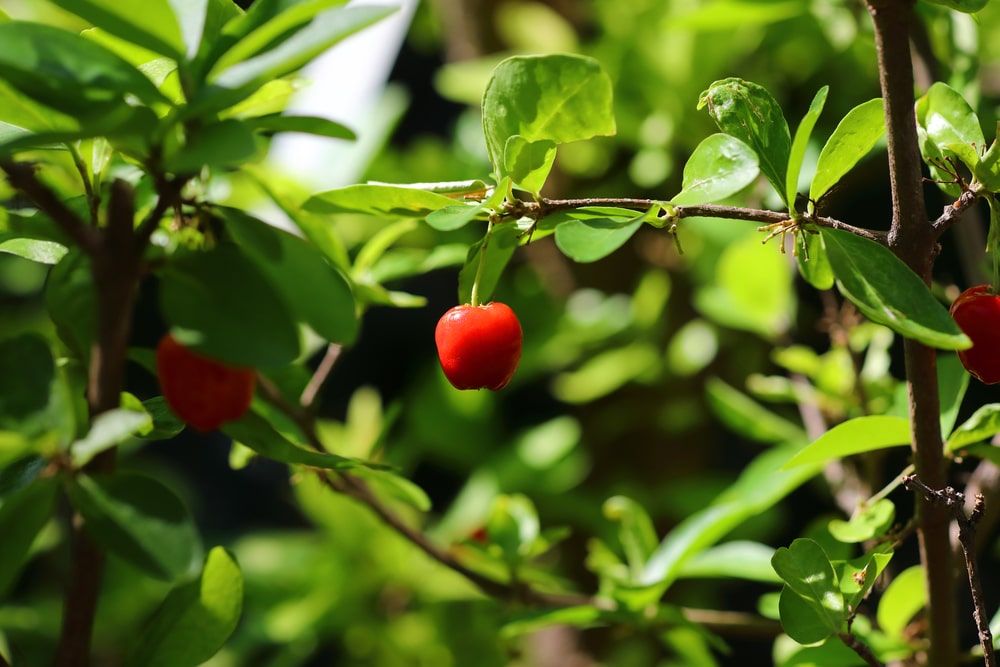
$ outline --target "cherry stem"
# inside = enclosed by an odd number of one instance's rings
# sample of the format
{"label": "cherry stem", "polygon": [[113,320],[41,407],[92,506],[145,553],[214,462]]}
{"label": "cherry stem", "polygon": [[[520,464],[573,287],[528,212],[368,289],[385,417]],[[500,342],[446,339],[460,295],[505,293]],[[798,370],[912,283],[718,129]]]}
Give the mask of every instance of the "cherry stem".
{"label": "cherry stem", "polygon": [[471,306],[476,307],[480,305],[479,298],[479,287],[484,273],[484,269],[486,262],[486,253],[489,240],[494,224],[493,218],[491,215],[488,225],[481,249],[480,247],[479,261],[475,278],[471,289],[470,298]]}

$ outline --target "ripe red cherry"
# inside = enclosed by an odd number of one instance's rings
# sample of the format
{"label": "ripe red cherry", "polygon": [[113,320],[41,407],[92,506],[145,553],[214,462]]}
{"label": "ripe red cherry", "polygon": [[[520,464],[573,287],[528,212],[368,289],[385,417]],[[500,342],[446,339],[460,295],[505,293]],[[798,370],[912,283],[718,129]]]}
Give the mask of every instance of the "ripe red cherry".
{"label": "ripe red cherry", "polygon": [[435,331],[435,338],[441,366],[449,382],[458,389],[476,389],[487,388],[495,391],[504,388],[514,375],[521,356],[523,333],[517,317],[507,305],[496,301],[482,306],[462,305],[452,308],[441,317]]}
{"label": "ripe red cherry", "polygon": [[230,366],[198,354],[179,343],[168,333],[161,340],[157,348],[156,360],[158,376],[162,392],[168,404],[177,416],[201,433],[217,430],[224,423],[238,419],[248,411],[254,393],[255,379],[255,370]]}
{"label": "ripe red cherry", "polygon": [[951,304],[950,313],[964,333],[972,340],[973,347],[958,351],[959,359],[970,373],[985,384],[992,384],[1000,382],[1000,295],[990,293],[990,285],[979,285],[966,290]]}

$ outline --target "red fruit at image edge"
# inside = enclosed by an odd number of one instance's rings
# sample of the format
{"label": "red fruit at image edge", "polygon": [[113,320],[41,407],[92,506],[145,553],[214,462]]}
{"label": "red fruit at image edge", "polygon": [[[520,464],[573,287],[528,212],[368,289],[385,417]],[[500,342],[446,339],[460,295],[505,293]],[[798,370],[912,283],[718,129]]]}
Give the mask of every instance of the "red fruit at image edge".
{"label": "red fruit at image edge", "polygon": [[157,372],[162,393],[168,404],[177,416],[198,431],[207,432],[215,430],[225,423],[241,418],[248,410],[254,393],[255,381],[255,370],[231,366],[200,355],[177,342],[172,335],[167,334],[160,341],[156,353]]}
{"label": "red fruit at image edge", "polygon": [[463,390],[485,388],[496,391],[506,386],[516,371],[521,355],[523,334],[518,318],[506,304],[493,302],[482,306],[462,305],[452,308],[441,317],[434,332],[440,363],[446,377],[455,388]]}
{"label": "red fruit at image edge", "polygon": [[1000,382],[1000,295],[990,293],[990,285],[979,285],[966,290],[951,304],[950,313],[963,332],[971,339],[973,347],[958,351],[959,358],[966,369],[974,376],[985,384],[992,384]]}

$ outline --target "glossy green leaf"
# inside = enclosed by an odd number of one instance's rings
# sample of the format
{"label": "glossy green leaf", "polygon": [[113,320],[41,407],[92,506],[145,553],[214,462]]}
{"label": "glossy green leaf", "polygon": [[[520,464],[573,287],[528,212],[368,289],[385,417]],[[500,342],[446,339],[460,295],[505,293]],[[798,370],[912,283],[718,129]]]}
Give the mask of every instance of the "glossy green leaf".
{"label": "glossy green leaf", "polygon": [[426,219],[429,226],[440,231],[452,231],[461,228],[478,217],[484,218],[488,215],[485,203],[456,204],[430,212]]}
{"label": "glossy green leaf", "polygon": [[[771,560],[772,567],[785,583],[780,604],[782,625],[790,637],[802,643],[813,643],[840,631],[850,611],[845,608],[845,602],[834,567],[820,545],[812,539],[798,538],[788,547],[782,547],[776,550]],[[805,608],[789,598],[793,594],[801,599],[814,612],[815,618],[799,612]],[[825,634],[820,637],[821,627]],[[821,622],[817,628],[816,619]],[[793,608],[797,613],[789,613]]]}
{"label": "glossy green leaf", "polygon": [[244,125],[254,131],[270,134],[281,132],[292,132],[309,134],[324,137],[348,140],[354,141],[357,137],[353,131],[341,124],[323,117],[287,115],[265,115],[263,116],[256,116],[243,120]]}
{"label": "glossy green leaf", "polygon": [[940,416],[942,437],[947,439],[955,426],[970,380],[970,375],[963,366],[957,354],[939,353],[937,357],[937,368],[940,403]]}
{"label": "glossy green leaf", "polygon": [[155,478],[136,473],[121,472],[109,475],[78,475],[66,488],[73,506],[83,517],[85,531],[95,542],[154,577],[165,580],[176,580],[192,573],[201,557],[201,545],[196,526],[186,507],[173,491]]}
{"label": "glossy green leaf", "polygon": [[261,455],[280,462],[333,470],[349,470],[362,466],[384,469],[383,465],[341,456],[335,454],[308,449],[294,443],[279,432],[266,419],[256,412],[250,411],[238,420],[223,425],[221,429],[225,434]]}
{"label": "glossy green leaf", "polygon": [[287,302],[270,281],[264,268],[234,245],[221,244],[209,251],[188,253],[174,258],[162,272],[160,284],[160,302],[165,317],[178,341],[216,359],[243,366],[281,365],[291,362],[300,354],[299,334]]}
{"label": "glossy green leaf", "polygon": [[902,636],[906,627],[914,616],[925,606],[927,600],[923,567],[916,565],[901,571],[890,583],[880,598],[876,615],[878,626],[889,636]]}
{"label": "glossy green leaf", "polygon": [[625,209],[605,208],[582,208],[566,214],[567,220],[558,224],[555,228],[555,241],[558,247],[565,255],[578,262],[585,263],[597,261],[609,255],[624,245],[650,217],[654,216],[658,208],[654,207],[650,212],[639,213]]}
{"label": "glossy green leaf", "polygon": [[139,434],[142,440],[151,440],[170,439],[185,430],[186,424],[176,416],[162,396],[156,396],[142,402],[143,407],[152,420],[152,427],[147,431]]}
{"label": "glossy green leaf", "polygon": [[859,557],[846,561],[834,561],[833,564],[839,578],[841,590],[850,609],[857,609],[865,597],[872,588],[894,555],[892,544],[883,542],[877,545],[874,549]]}
{"label": "glossy green leaf", "polygon": [[16,21],[0,22],[0,78],[35,100],[73,117],[97,118],[125,105],[124,96],[131,93],[148,104],[168,102],[151,81],[126,61],[103,47],[79,35],[47,25]]}
{"label": "glossy green leaf", "polygon": [[175,174],[189,174],[198,173],[203,167],[222,167],[238,165],[255,157],[263,148],[263,143],[253,132],[249,121],[227,119],[214,123],[210,123],[198,128],[189,136],[184,144],[176,146],[164,156],[163,168]]}
{"label": "glossy green leaf", "polygon": [[[707,107],[709,113],[722,131],[739,139],[754,149],[758,156],[761,171],[782,198],[786,199],[786,180],[791,148],[791,139],[789,129],[780,106],[770,93],[762,86],[735,77],[714,82],[699,98],[698,109]],[[795,203],[785,200],[786,205],[790,207]]]}
{"label": "glossy green leaf", "polygon": [[753,149],[738,139],[727,134],[716,133],[701,141],[683,167],[682,191],[669,201],[674,205],[694,205],[717,202],[738,193],[753,182],[759,174],[758,158]]}
{"label": "glossy green leaf", "polygon": [[785,200],[794,207],[797,196],[799,179],[802,165],[812,132],[819,117],[822,112],[829,90],[829,86],[823,86],[815,95],[808,110],[795,132],[791,145],[785,188],[786,188]]}
{"label": "glossy green leaf", "polygon": [[243,602],[243,579],[239,566],[232,555],[222,547],[215,547],[209,553],[200,576],[195,580],[178,586],[171,590],[139,637],[126,663],[126,667],[195,667],[204,663],[219,651],[236,628],[242,612]]}
{"label": "glossy green leaf", "polygon": [[362,184],[349,186],[314,195],[307,200],[303,206],[305,210],[323,214],[354,213],[394,218],[398,217],[423,218],[433,211],[456,205],[456,201],[447,196],[418,188],[413,188],[402,185]]}
{"label": "glossy green leaf", "polygon": [[689,516],[666,535],[647,563],[640,582],[655,586],[654,601],[668,588],[679,575],[686,562],[717,542],[749,518],[766,511],[822,469],[821,463],[788,470],[781,468],[794,447],[774,447],[756,457],[743,471],[737,480],[705,508]]}
{"label": "glossy green leaf", "polygon": [[859,507],[853,516],[847,521],[836,519],[829,522],[828,527],[830,534],[838,540],[847,543],[860,543],[884,535],[892,525],[895,519],[895,506],[893,502],[884,498],[871,505]]}
{"label": "glossy green leaf", "polygon": [[0,234],[0,252],[11,254],[39,263],[51,265],[57,264],[67,253],[67,248],[61,244],[50,241],[18,238],[3,240]]}
{"label": "glossy green leaf", "polygon": [[459,286],[458,295],[459,303],[470,303],[472,288],[476,278],[483,244],[487,243],[485,255],[485,266],[479,279],[478,297],[481,303],[487,303],[492,296],[503,272],[518,246],[521,233],[513,224],[502,224],[494,226],[487,237],[472,245],[469,250],[466,261],[459,273]]}
{"label": "glossy green leaf", "polygon": [[496,67],[483,95],[482,107],[484,131],[489,158],[494,167],[498,181],[509,172],[504,152],[509,138],[519,136],[529,143],[548,140],[557,145],[615,133],[611,80],[595,59],[577,55],[553,54],[541,56],[515,56],[504,61]]}
{"label": "glossy green leaf", "polygon": [[799,245],[796,262],[800,275],[811,285],[820,291],[832,288],[835,283],[835,279],[821,234],[806,229],[800,232],[798,241]]}
{"label": "glossy green leaf", "polygon": [[980,407],[964,422],[956,428],[947,439],[946,446],[946,451],[952,452],[969,445],[992,439],[996,434],[1000,433],[1000,403],[991,403]]}
{"label": "glossy green leaf", "polygon": [[791,468],[799,465],[829,461],[851,455],[897,446],[909,445],[911,437],[908,419],[886,415],[871,415],[854,418],[836,425],[790,459],[784,467]]}
{"label": "glossy green leaf", "polygon": [[816,203],[851,170],[875,145],[885,134],[884,110],[881,98],[876,98],[861,104],[850,110],[840,122],[822,149],[816,165],[816,172],[810,187],[809,198]]}
{"label": "glossy green leaf", "polygon": [[170,0],[145,0],[141,11],[124,11],[119,3],[114,0],[52,0],[54,4],[82,18],[92,25],[120,38],[170,57],[175,60],[184,60],[185,47],[177,17],[174,13]]}
{"label": "glossy green leaf", "polygon": [[505,146],[504,155],[505,173],[509,174],[514,186],[531,194],[538,197],[556,157],[556,145],[554,141],[547,139],[542,139],[535,141],[529,141],[519,135],[515,135],[508,138]]}
{"label": "glossy green leaf", "polygon": [[679,577],[684,578],[735,578],[766,583],[780,583],[781,579],[775,572],[770,562],[775,549],[761,543],[748,541],[732,541],[707,549],[694,558],[686,561],[680,570]]}
{"label": "glossy green leaf", "polygon": [[245,59],[240,51],[231,51],[234,55],[216,65],[208,77],[209,85],[192,103],[192,110],[225,108],[242,100],[267,83],[293,73],[336,44],[353,34],[375,23],[396,11],[396,7],[359,5],[335,7],[318,13],[309,20],[277,35],[275,40],[267,39],[269,47]]}
{"label": "glossy green leaf", "polygon": [[613,613],[600,609],[595,606],[587,605],[585,606],[563,607],[556,609],[527,610],[519,612],[501,628],[501,636],[506,639],[514,638],[533,633],[554,625],[575,627],[583,629],[596,627],[615,622],[616,618]]}
{"label": "glossy green leaf", "polygon": [[926,94],[917,101],[916,108],[917,120],[930,139],[942,153],[955,155],[971,169],[975,169],[980,157],[979,151],[985,146],[985,140],[978,117],[969,104],[959,93],[944,83],[936,82],[928,90]]}
{"label": "glossy green leaf", "polygon": [[59,487],[57,478],[51,477],[36,480],[30,484],[11,493],[4,494],[0,502],[0,534],[4,535],[0,543],[0,599],[4,595],[16,579],[27,559],[31,546],[38,534],[55,513],[57,495]]}
{"label": "glossy green leaf", "polygon": [[847,231],[823,228],[824,243],[840,290],[870,320],[886,326],[900,334],[931,346],[947,349],[964,349],[972,344],[948,313],[947,309],[937,300],[921,279],[890,251],[880,244]]}
{"label": "glossy green leaf", "polygon": [[353,342],[358,332],[359,326],[353,294],[346,278],[312,246],[300,238],[278,229],[237,209],[220,207],[219,212],[227,222],[227,231],[246,253],[260,266],[291,308],[296,319],[306,324],[326,340],[346,344]]}

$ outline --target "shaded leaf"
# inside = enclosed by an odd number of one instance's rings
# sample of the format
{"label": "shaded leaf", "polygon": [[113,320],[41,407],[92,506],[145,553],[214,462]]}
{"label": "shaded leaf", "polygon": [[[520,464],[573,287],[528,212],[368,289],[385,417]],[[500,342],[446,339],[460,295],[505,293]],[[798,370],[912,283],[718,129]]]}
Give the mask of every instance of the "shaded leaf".
{"label": "shaded leaf", "polygon": [[154,577],[166,580],[175,580],[191,573],[201,556],[201,544],[194,522],[187,509],[175,493],[155,478],[135,473],[120,472],[109,475],[77,475],[68,486],[67,491],[74,507],[84,517],[84,529],[95,542]]}
{"label": "shaded leaf", "polygon": [[317,136],[355,141],[357,137],[352,130],[337,122],[321,117],[286,115],[267,115],[248,118],[242,121],[251,130],[270,134],[280,132],[293,132],[311,134]]}
{"label": "shaded leaf", "polygon": [[1000,433],[1000,403],[991,403],[980,407],[964,422],[956,428],[947,439],[945,451],[953,452],[968,445],[992,439],[996,434]]}
{"label": "shaded leaf", "polygon": [[519,243],[520,231],[512,224],[495,225],[487,236],[470,247],[466,261],[459,274],[459,286],[458,295],[459,303],[471,303],[471,294],[478,270],[482,246],[487,243],[484,261],[485,265],[479,281],[478,296],[480,302],[485,303],[489,301],[506,266],[512,257]]}
{"label": "shaded leaf", "polygon": [[947,349],[964,349],[972,345],[942,304],[938,301],[920,278],[904,263],[884,246],[847,231],[823,228],[821,232],[840,291],[857,306],[862,313],[872,321],[886,326],[900,334],[931,346]]}
{"label": "shaded leaf", "polygon": [[732,541],[707,549],[699,554],[697,558],[687,560],[680,570],[679,577],[684,578],[736,578],[767,583],[779,583],[781,580],[771,565],[771,559],[775,550],[771,547],[757,542],[743,541]]}
{"label": "shaded leaf", "polygon": [[548,139],[529,141],[519,135],[514,135],[507,140],[504,152],[505,173],[509,174],[512,182],[515,187],[526,191],[537,197],[540,192],[551,169],[556,156],[556,143]]}
{"label": "shaded leaf", "polygon": [[624,209],[608,209],[582,208],[566,215],[570,219],[555,226],[555,241],[560,250],[573,260],[583,263],[593,262],[608,256],[627,242],[649,218],[655,216],[658,207],[654,207],[650,212],[638,213]]}
{"label": "shaded leaf", "polygon": [[0,534],[4,535],[0,543],[0,598],[4,595],[16,579],[27,558],[32,544],[40,531],[53,516],[56,508],[56,499],[59,486],[56,477],[35,480],[30,484],[10,493],[4,494],[0,503]]}

